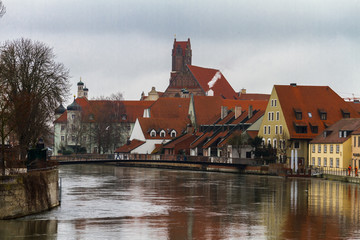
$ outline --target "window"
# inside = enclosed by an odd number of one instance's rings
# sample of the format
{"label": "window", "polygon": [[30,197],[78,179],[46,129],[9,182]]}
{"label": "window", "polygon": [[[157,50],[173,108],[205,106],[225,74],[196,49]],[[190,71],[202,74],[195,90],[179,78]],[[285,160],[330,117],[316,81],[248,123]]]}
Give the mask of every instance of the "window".
{"label": "window", "polygon": [[268,129],[268,134],[271,134],[271,126],[269,124]]}
{"label": "window", "polygon": [[65,125],[61,125],[61,131],[64,131],[65,129]]}
{"label": "window", "polygon": [[333,145],[331,143],[330,148],[330,153],[333,153]]}
{"label": "window", "polygon": [[342,131],[339,131],[339,138],[342,138]]}
{"label": "window", "polygon": [[324,144],[324,153],[327,153],[327,144]]}
{"label": "window", "polygon": [[353,141],[353,143],[354,141],[353,146],[356,147],[356,136],[354,136]]}
{"label": "window", "polygon": [[336,167],[339,168],[339,158],[336,158]]}
{"label": "window", "polygon": [[264,126],[264,135],[268,134],[266,133],[267,131],[267,126]]}
{"label": "window", "polygon": [[281,124],[279,127],[279,134],[282,134],[283,133],[283,129]]}
{"label": "window", "polygon": [[278,110],[276,113],[276,120],[279,121],[280,119],[280,114]]}
{"label": "window", "polygon": [[174,130],[172,130],[170,134],[172,138],[173,137],[176,137],[176,131]]}
{"label": "window", "polygon": [[321,153],[321,144],[318,144],[318,153]]}
{"label": "window", "polygon": [[75,119],[75,114],[72,114],[72,119]]}
{"label": "window", "polygon": [[315,153],[315,144],[312,144],[312,153]]}
{"label": "window", "polygon": [[277,140],[275,139],[273,139],[273,148],[276,149],[277,147]]}
{"label": "window", "polygon": [[150,135],[152,137],[156,137],[156,132],[153,128],[153,130],[151,130]]}
{"label": "window", "polygon": [[358,147],[360,147],[360,136],[358,136]]}
{"label": "window", "polygon": [[164,130],[161,130],[160,133],[160,137],[165,137],[166,134]]}
{"label": "window", "polygon": [[72,136],[72,142],[75,142],[76,141],[76,137],[74,136]]}
{"label": "window", "polygon": [[315,166],[315,157],[312,157],[312,165]]}
{"label": "window", "polygon": [[339,149],[340,147],[337,143],[336,148],[336,153],[339,153]]}
{"label": "window", "polygon": [[321,166],[321,157],[318,157],[318,166]]}
{"label": "window", "polygon": [[61,136],[61,141],[65,141],[65,136]]}
{"label": "window", "polygon": [[[318,133],[318,126],[316,126],[310,125],[310,126],[312,133]],[[325,137],[326,137],[326,136],[325,135]]]}
{"label": "window", "polygon": [[294,143],[294,147],[295,149],[299,149],[300,148],[300,144],[299,141],[295,141]]}
{"label": "window", "polygon": [[322,120],[327,120],[327,112],[324,110],[319,110],[320,118]]}
{"label": "window", "polygon": [[324,165],[326,168],[327,164],[327,159],[328,158],[324,157]]}
{"label": "window", "polygon": [[278,132],[278,126],[276,124],[275,129],[275,133],[277,136]]}
{"label": "window", "polygon": [[271,144],[271,139],[268,139],[267,144],[269,147]]}
{"label": "window", "polygon": [[333,167],[333,158],[330,158],[330,167]]}
{"label": "window", "polygon": [[274,119],[274,112],[268,112],[268,119],[269,121],[273,121]]}
{"label": "window", "polygon": [[296,118],[297,120],[301,120],[302,118],[302,112],[296,112]]}
{"label": "window", "polygon": [[274,99],[274,106],[277,106],[277,99]]}

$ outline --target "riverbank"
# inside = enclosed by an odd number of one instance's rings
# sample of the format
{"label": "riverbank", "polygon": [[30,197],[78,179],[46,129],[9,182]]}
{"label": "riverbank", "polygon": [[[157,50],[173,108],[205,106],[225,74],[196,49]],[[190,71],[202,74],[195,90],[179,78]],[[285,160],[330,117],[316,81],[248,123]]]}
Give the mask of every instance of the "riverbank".
{"label": "riverbank", "polygon": [[33,214],[48,210],[57,206],[60,204],[59,197],[58,174],[58,169],[53,169],[51,170],[33,171],[28,173],[9,176],[0,176],[0,219],[9,219],[16,218]]}

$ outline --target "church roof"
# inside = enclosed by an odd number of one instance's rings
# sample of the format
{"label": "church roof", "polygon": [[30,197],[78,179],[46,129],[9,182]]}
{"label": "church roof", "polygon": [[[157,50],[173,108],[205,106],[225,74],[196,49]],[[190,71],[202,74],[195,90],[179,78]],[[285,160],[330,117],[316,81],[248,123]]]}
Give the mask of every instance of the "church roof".
{"label": "church roof", "polygon": [[189,39],[186,41],[176,41],[176,39],[174,39],[174,45],[172,54],[174,55],[177,47],[177,46],[181,45],[180,46],[182,49],[182,54],[184,57],[186,52],[185,51],[187,47],[188,43],[190,48],[190,39]]}
{"label": "church roof", "polygon": [[212,90],[214,96],[220,96],[224,98],[230,99],[234,99],[238,98],[236,93],[229,83],[220,71],[216,69],[206,68],[196,66],[192,65],[187,65],[187,66],[194,77],[197,80],[201,87],[205,92]]}

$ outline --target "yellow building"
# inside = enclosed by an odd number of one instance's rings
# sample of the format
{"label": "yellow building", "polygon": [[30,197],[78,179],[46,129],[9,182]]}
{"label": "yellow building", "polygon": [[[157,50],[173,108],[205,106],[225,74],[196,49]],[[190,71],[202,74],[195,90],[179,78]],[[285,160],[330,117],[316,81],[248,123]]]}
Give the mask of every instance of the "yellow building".
{"label": "yellow building", "polygon": [[308,164],[309,154],[309,142],[327,127],[343,118],[360,117],[359,113],[351,107],[338,95],[329,86],[298,86],[294,83],[289,85],[274,85],[258,135],[263,139],[263,143],[277,149],[277,155],[280,163],[289,163],[291,150],[296,150],[297,152],[299,167],[303,166]]}
{"label": "yellow building", "polygon": [[347,119],[342,119],[331,126],[325,130],[310,142],[310,160],[309,165],[321,167],[338,168],[346,168],[350,165],[353,165],[352,156],[352,139],[351,134],[360,127],[360,119],[356,118],[351,118]]}
{"label": "yellow building", "polygon": [[360,129],[358,129],[353,132],[352,133],[351,140],[352,138],[352,165],[359,168],[360,164]]}

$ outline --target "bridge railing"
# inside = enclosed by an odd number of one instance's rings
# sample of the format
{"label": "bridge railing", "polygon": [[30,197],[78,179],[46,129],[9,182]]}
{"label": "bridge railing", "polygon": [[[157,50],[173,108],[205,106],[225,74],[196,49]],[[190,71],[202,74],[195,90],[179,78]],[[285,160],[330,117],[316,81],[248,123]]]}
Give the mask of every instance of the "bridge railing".
{"label": "bridge railing", "polygon": [[343,168],[319,167],[315,167],[311,170],[316,173],[319,174],[324,174],[340,176],[346,176],[355,177],[359,177],[359,173],[357,169],[352,168],[351,167],[350,172],[348,168]]}
{"label": "bridge railing", "polygon": [[85,161],[118,160],[124,160],[147,161],[171,161],[194,162],[228,164],[261,165],[261,161],[254,159],[226,158],[228,157],[214,157],[200,156],[178,155],[152,154],[138,154],[121,153],[117,154],[79,154],[67,155],[51,156],[50,161],[73,162]]}

